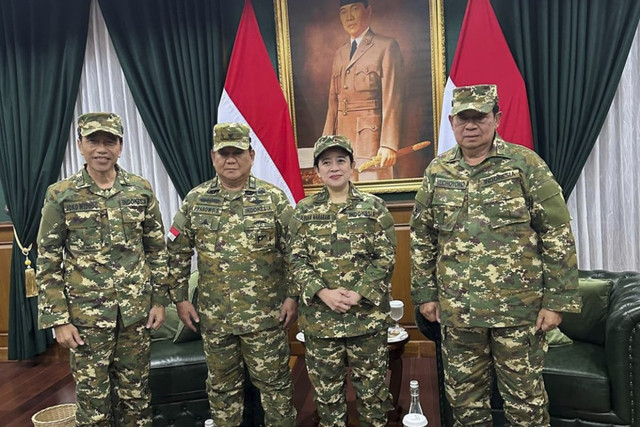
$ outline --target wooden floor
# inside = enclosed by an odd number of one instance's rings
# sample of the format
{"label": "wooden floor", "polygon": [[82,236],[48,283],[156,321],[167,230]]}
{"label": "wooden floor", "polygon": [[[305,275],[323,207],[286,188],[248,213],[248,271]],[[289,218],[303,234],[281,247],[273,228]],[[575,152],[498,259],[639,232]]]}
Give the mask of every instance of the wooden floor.
{"label": "wooden floor", "polygon": [[[0,427],[20,427],[31,426],[31,417],[35,412],[53,405],[75,401],[75,387],[71,376],[68,362],[53,361],[45,359],[37,359],[33,361],[21,362],[0,362]],[[416,378],[420,383],[422,407],[426,414],[429,422],[429,427],[440,427],[440,421],[438,408],[437,377],[434,357],[404,357],[404,362],[402,386],[399,403],[406,413],[410,402],[409,391],[409,381]],[[312,425],[312,417],[315,410],[311,388],[303,359],[296,359],[292,361],[292,370],[295,392],[295,405],[298,411],[297,426],[307,427]],[[356,420],[354,390],[349,387],[347,400],[350,420]],[[357,420],[348,426],[358,426]]]}

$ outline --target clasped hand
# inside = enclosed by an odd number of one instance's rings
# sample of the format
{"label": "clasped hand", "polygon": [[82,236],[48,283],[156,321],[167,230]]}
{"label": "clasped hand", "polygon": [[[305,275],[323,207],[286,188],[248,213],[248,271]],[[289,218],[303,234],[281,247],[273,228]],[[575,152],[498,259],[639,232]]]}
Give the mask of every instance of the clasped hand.
{"label": "clasped hand", "polygon": [[318,297],[333,311],[341,314],[345,313],[353,306],[358,304],[361,298],[361,295],[354,291],[343,289],[345,288],[331,289],[324,288],[317,293]]}

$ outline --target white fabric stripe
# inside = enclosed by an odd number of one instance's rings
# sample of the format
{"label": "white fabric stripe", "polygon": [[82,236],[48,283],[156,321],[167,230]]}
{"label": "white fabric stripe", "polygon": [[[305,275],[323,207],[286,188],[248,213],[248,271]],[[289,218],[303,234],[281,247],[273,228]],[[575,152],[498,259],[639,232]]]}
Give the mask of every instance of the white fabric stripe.
{"label": "white fabric stripe", "polygon": [[218,109],[218,123],[231,122],[240,122],[248,124],[251,129],[251,145],[255,152],[255,158],[252,173],[257,177],[273,184],[282,189],[287,196],[292,206],[295,206],[295,200],[287,183],[270,156],[267,150],[254,132],[250,123],[246,120],[229,95],[225,87],[222,94]]}
{"label": "white fabric stripe", "polygon": [[449,117],[451,110],[452,92],[456,87],[451,78],[449,76],[444,90],[443,99],[442,110],[438,142],[438,150],[437,154],[440,155],[457,144],[449,121]]}

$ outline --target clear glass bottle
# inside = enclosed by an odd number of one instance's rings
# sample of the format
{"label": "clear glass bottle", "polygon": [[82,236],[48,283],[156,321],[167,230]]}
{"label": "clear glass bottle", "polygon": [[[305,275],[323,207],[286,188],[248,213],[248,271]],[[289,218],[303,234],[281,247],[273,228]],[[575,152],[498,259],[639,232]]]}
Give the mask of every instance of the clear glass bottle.
{"label": "clear glass bottle", "polygon": [[213,420],[211,419],[206,419],[204,423],[204,427],[213,427],[215,426]]}
{"label": "clear glass bottle", "polygon": [[410,393],[411,401],[409,409],[408,414],[419,414],[424,415],[421,406],[420,401],[418,380],[410,380]]}

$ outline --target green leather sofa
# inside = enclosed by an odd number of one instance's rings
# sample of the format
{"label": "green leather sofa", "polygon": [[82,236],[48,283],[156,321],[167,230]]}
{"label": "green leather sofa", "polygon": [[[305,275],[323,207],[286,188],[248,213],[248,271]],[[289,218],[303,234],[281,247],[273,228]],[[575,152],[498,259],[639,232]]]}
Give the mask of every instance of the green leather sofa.
{"label": "green leather sofa", "polygon": [[[205,385],[207,370],[202,343],[202,339],[174,344],[173,339],[160,339],[152,341],[151,352],[150,386],[152,395],[153,427],[160,427],[171,426],[182,427],[203,426],[204,421],[209,417],[209,408]],[[242,427],[257,427],[263,425],[264,413],[261,406],[259,391],[252,385],[245,371],[245,404]]]}
{"label": "green leather sofa", "polygon": [[[543,373],[550,404],[551,426],[640,426],[640,272],[626,272],[616,273],[597,270],[593,271],[580,271],[581,289],[584,307],[581,314],[565,314],[560,330],[574,342],[549,348]],[[416,308],[415,317],[417,326],[426,337],[436,342],[439,374],[441,418],[445,426],[452,426],[451,409],[444,396],[442,368],[440,353],[440,329],[438,324],[427,322]],[[494,391],[491,401],[494,418],[494,426],[506,425],[502,408],[502,402],[494,383]]]}
{"label": "green leather sofa", "polygon": [[[203,426],[204,422],[210,415],[205,383],[207,372],[202,339],[199,333],[192,332],[179,321],[175,306],[166,307],[166,317],[163,327],[152,333],[150,378],[149,379],[152,397],[153,427],[188,427]],[[242,427],[256,427],[263,426],[264,412],[260,403],[260,393],[251,383],[246,369],[244,389],[245,399]],[[191,276],[189,282],[189,300],[197,306],[197,295],[198,273],[196,270]]]}

